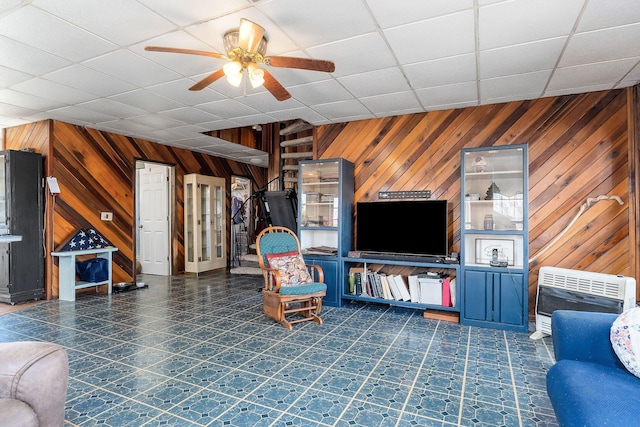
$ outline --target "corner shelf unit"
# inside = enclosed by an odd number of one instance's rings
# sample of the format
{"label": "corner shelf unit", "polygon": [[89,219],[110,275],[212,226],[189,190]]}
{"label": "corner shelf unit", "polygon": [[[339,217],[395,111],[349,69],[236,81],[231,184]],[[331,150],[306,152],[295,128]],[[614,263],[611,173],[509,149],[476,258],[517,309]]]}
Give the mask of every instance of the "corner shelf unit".
{"label": "corner shelf unit", "polygon": [[[343,300],[357,301],[386,304],[393,306],[416,309],[427,309],[454,312],[461,312],[461,308],[464,304],[462,298],[462,288],[460,280],[460,264],[454,264],[423,262],[412,260],[404,260],[400,258],[394,260],[388,259],[380,259],[373,257],[360,257],[358,258],[348,257],[343,258],[343,277],[341,289]],[[382,266],[392,266],[416,268],[416,272],[431,271],[448,271],[449,275],[456,278],[456,285],[455,306],[451,307],[395,300],[355,295],[348,293],[348,273],[351,267],[366,267],[371,265]],[[377,270],[383,271],[384,267],[382,267]]]}

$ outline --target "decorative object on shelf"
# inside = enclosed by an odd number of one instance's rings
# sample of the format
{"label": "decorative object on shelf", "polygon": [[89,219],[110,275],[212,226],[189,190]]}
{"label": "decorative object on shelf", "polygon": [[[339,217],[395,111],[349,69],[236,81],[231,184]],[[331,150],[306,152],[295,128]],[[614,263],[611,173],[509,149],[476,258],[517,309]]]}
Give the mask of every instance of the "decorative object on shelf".
{"label": "decorative object on shelf", "polygon": [[64,243],[56,250],[57,252],[68,251],[73,251],[114,247],[105,237],[93,228],[88,228],[86,229],[79,229]]}
{"label": "decorative object on shelf", "polygon": [[479,173],[484,172],[486,171],[487,163],[483,156],[477,156],[476,157],[473,163],[474,172]]}
{"label": "decorative object on shelf", "polygon": [[493,230],[494,226],[494,224],[493,215],[489,214],[486,214],[484,218],[484,229],[487,230]]}
{"label": "decorative object on shelf", "polygon": [[514,241],[510,239],[476,239],[476,263],[489,265],[492,259],[493,251],[497,250],[499,260],[503,260],[508,262],[508,265],[514,265]]}
{"label": "decorative object on shelf", "polygon": [[500,189],[495,182],[492,182],[492,183],[487,190],[485,200],[493,200],[497,197],[495,196],[502,193]]}

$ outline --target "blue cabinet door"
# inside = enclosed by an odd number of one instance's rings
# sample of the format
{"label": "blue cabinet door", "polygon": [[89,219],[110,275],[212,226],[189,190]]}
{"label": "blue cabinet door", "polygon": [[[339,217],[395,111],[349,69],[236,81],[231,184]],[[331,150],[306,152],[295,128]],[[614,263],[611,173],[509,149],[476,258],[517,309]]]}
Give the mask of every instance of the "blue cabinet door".
{"label": "blue cabinet door", "polygon": [[463,316],[465,320],[516,326],[526,328],[527,324],[525,309],[526,305],[523,296],[525,294],[524,275],[520,273],[483,271],[477,270],[466,270],[464,276],[464,303]]}
{"label": "blue cabinet door", "polygon": [[338,287],[339,280],[338,279],[338,262],[336,258],[318,257],[314,257],[306,255],[304,257],[306,263],[318,265],[323,269],[324,281],[327,286],[327,291],[326,295],[323,299],[323,305],[332,306],[340,306],[340,290]]}
{"label": "blue cabinet door", "polygon": [[465,271],[464,280],[464,299],[465,303],[463,309],[465,319],[483,321],[490,320],[492,308],[491,306],[492,296],[490,285],[487,281],[487,274],[483,271]]}

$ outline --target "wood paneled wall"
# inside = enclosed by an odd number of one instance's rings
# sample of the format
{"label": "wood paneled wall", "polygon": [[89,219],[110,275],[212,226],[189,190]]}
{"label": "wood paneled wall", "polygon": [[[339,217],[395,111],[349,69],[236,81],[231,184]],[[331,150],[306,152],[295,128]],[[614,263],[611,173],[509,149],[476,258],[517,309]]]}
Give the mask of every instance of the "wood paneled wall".
{"label": "wood paneled wall", "polygon": [[[635,220],[629,204],[630,172],[629,152],[628,96],[627,89],[591,93],[384,118],[321,126],[316,129],[316,141],[319,158],[343,157],[355,163],[355,201],[376,200],[379,190],[431,190],[433,199],[448,199],[450,212],[450,251],[460,251],[460,150],[467,147],[494,146],[526,143],[529,148],[529,206],[530,256],[534,257],[571,222],[587,199],[602,196],[619,196],[625,204],[605,200],[593,203],[558,242],[530,265],[529,287],[530,307],[534,310],[539,266],[545,265],[635,276],[636,249],[630,230],[636,227]],[[408,223],[407,238],[411,237],[411,227]]]}
{"label": "wood paneled wall", "polygon": [[[10,149],[31,148],[47,157],[45,174],[56,176],[62,193],[54,200],[49,196],[47,253],[52,251],[79,228],[94,227],[120,250],[114,254],[114,281],[130,281],[133,277],[135,265],[134,195],[135,183],[135,160],[146,160],[175,166],[176,190],[172,267],[175,273],[184,271],[183,210],[183,174],[194,173],[223,177],[227,183],[227,224],[230,220],[230,175],[246,176],[252,179],[254,192],[266,184],[266,169],[221,158],[111,133],[55,121],[45,121],[7,129],[5,133],[5,148]],[[57,296],[57,269],[48,259],[48,298]],[[113,211],[113,222],[100,221],[100,211]],[[227,236],[227,248],[229,248],[229,236]]]}

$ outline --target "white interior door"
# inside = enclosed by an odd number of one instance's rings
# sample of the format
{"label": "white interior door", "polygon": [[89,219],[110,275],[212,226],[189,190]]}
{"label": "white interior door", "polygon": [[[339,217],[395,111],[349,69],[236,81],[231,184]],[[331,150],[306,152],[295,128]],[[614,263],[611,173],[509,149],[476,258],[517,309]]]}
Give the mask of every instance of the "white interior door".
{"label": "white interior door", "polygon": [[170,275],[169,249],[170,245],[169,232],[169,225],[170,221],[168,199],[169,201],[169,167],[164,165],[145,163],[145,169],[139,169],[139,213],[138,237],[140,245],[139,260],[142,267],[142,273],[156,275]]}

